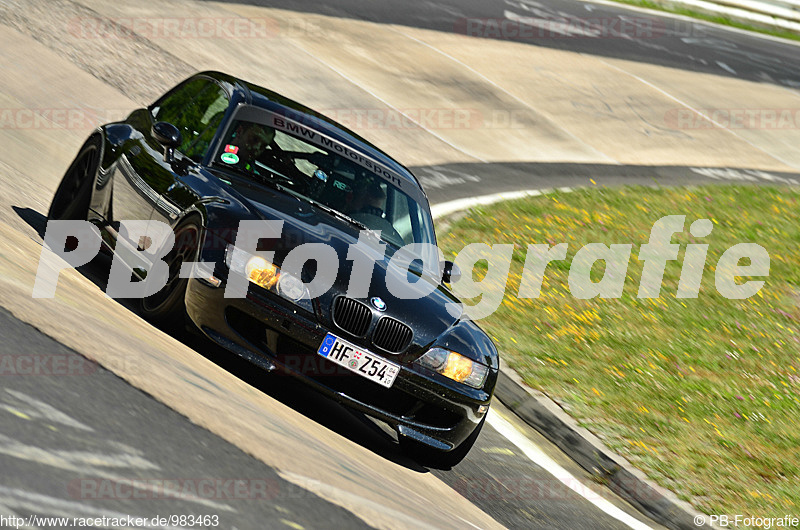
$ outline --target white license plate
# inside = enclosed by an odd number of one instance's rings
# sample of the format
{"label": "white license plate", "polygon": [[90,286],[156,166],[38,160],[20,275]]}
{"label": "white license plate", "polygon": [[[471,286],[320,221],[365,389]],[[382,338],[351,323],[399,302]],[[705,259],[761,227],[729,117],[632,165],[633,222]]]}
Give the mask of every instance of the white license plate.
{"label": "white license plate", "polygon": [[391,387],[400,369],[398,366],[383,359],[370,352],[352,344],[328,332],[317,353],[329,360],[387,388]]}

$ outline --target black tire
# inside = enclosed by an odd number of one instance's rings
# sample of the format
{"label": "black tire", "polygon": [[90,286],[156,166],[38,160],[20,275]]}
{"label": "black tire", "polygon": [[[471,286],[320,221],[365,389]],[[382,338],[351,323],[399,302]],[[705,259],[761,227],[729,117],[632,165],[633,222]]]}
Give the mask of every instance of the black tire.
{"label": "black tire", "polygon": [[96,179],[100,164],[101,140],[100,136],[92,136],[83,146],[65,174],[57,189],[50,206],[47,217],[51,220],[87,220],[90,204],[92,186]]}
{"label": "black tire", "polygon": [[437,469],[451,469],[463,461],[474,445],[478,438],[486,420],[486,415],[470,435],[458,446],[450,451],[441,451],[404,436],[399,436],[399,442],[402,449],[407,455],[423,466],[431,467]]}
{"label": "black tire", "polygon": [[179,277],[181,266],[184,262],[195,262],[199,252],[200,233],[200,223],[197,218],[193,217],[181,222],[175,230],[175,243],[172,250],[162,259],[169,267],[167,283],[160,291],[151,296],[139,300],[139,308],[142,314],[146,319],[162,328],[176,328],[183,329],[188,320],[185,303],[185,297],[188,279]]}

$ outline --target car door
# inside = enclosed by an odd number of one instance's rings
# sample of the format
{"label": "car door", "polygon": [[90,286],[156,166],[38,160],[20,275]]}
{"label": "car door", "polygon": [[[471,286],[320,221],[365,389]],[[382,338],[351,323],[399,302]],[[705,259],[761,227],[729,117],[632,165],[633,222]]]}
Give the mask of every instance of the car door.
{"label": "car door", "polygon": [[[152,123],[163,121],[173,124],[181,132],[182,141],[174,156],[179,163],[173,166],[163,162],[163,155],[160,160],[163,171],[155,170],[145,178],[157,198],[150,218],[172,225],[178,217],[200,199],[191,183],[192,175],[178,168],[188,166],[179,162],[183,159],[188,159],[195,163],[202,161],[211,145],[230,103],[230,97],[227,91],[211,78],[196,77],[179,86],[150,108]],[[158,145],[152,137],[148,141]]]}

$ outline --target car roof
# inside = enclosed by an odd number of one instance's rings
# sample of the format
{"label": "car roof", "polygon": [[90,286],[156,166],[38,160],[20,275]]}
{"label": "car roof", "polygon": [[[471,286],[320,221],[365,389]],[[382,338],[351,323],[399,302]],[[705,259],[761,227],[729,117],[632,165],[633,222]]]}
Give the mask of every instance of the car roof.
{"label": "car roof", "polygon": [[[234,100],[240,99],[248,104],[266,109],[288,117],[300,118],[304,126],[313,128],[344,144],[373,158],[424,192],[417,178],[404,166],[370,142],[351,130],[310,108],[271,90],[218,71],[204,71],[195,75],[210,77],[224,84],[228,85],[233,92],[232,96]],[[240,98],[235,98],[237,91]]]}

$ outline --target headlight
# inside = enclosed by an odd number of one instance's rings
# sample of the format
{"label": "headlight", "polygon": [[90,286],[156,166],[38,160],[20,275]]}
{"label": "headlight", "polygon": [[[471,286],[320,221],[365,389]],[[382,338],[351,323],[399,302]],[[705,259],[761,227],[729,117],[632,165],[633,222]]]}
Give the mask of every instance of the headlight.
{"label": "headlight", "polygon": [[429,350],[415,362],[421,365],[458,382],[466,384],[474,388],[480,388],[485,381],[488,373],[488,367],[450,350],[434,347]]}
{"label": "headlight", "polygon": [[251,282],[264,288],[270,290],[276,286],[280,275],[279,268],[260,257],[253,256],[247,262],[245,266],[245,274]]}
{"label": "headlight", "polygon": [[294,301],[299,300],[304,297],[308,298],[308,292],[302,281],[289,274],[280,274],[278,282],[278,292],[283,296]]}
{"label": "headlight", "polygon": [[245,275],[249,281],[286,299],[291,301],[309,311],[313,313],[313,308],[308,291],[301,280],[287,273],[281,272],[280,268],[261,257],[252,255],[237,248],[233,245],[228,245],[226,249],[225,261],[230,271]]}

